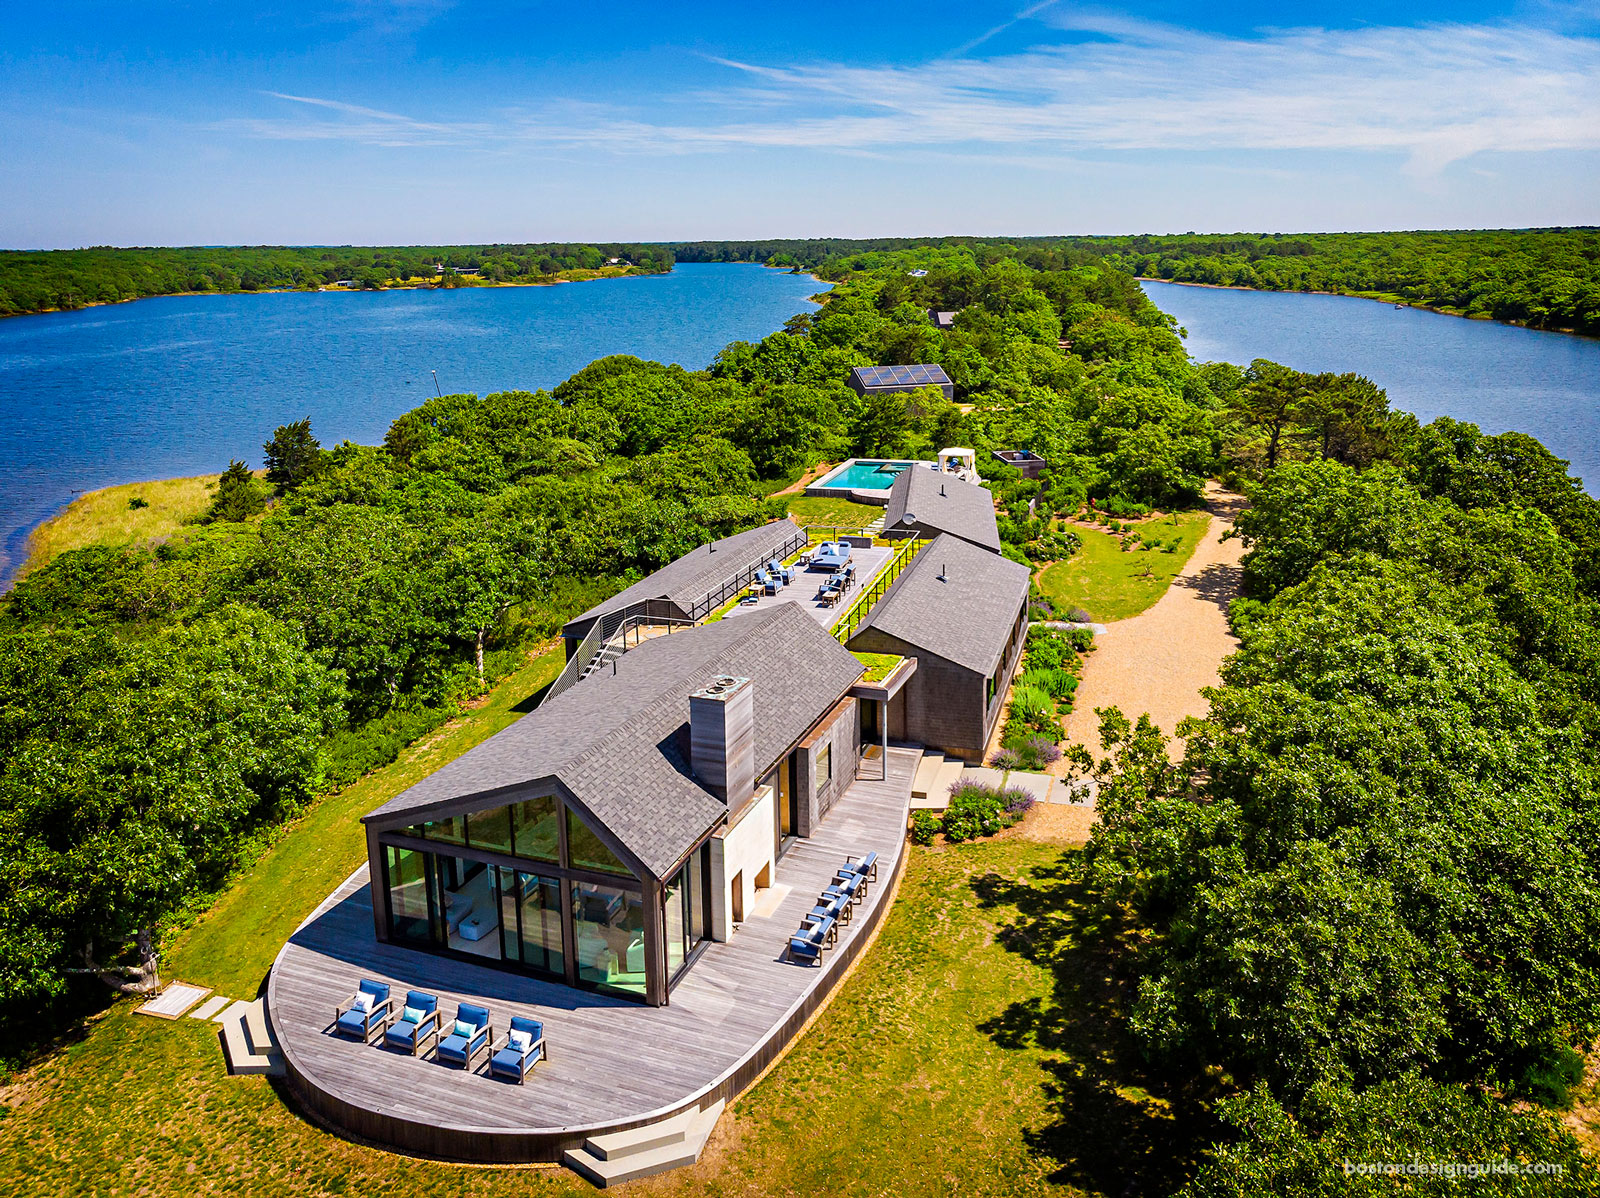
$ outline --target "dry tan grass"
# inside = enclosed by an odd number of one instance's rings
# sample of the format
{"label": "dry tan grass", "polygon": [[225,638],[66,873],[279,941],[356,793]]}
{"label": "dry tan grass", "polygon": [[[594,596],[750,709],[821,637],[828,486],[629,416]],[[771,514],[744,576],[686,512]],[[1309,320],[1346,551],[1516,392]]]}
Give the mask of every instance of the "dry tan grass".
{"label": "dry tan grass", "polygon": [[[89,492],[74,500],[65,510],[36,529],[28,541],[29,556],[22,573],[38,568],[64,551],[91,546],[117,547],[157,542],[171,536],[185,523],[203,514],[209,506],[219,474],[126,484]],[[130,499],[143,498],[149,506],[130,509]]]}
{"label": "dry tan grass", "polygon": [[1227,625],[1227,604],[1238,593],[1242,547],[1237,540],[1221,541],[1243,503],[1241,498],[1214,487],[1207,491],[1211,524],[1180,573],[1157,602],[1139,615],[1113,623],[1096,639],[1097,650],[1086,658],[1073,709],[1066,722],[1067,740],[1099,750],[1097,707],[1117,706],[1131,719],[1146,713],[1171,738],[1183,717],[1206,714],[1207,704],[1200,690],[1220,684],[1219,664],[1238,646]]}

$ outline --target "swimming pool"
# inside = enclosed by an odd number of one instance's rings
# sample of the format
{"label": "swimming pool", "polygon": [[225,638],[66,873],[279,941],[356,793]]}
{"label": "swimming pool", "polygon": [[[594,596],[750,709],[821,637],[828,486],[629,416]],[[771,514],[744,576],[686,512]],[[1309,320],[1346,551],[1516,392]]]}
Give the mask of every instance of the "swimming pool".
{"label": "swimming pool", "polygon": [[830,489],[876,491],[887,491],[899,474],[917,463],[906,460],[852,459],[843,464],[830,474],[811,485],[816,489]]}

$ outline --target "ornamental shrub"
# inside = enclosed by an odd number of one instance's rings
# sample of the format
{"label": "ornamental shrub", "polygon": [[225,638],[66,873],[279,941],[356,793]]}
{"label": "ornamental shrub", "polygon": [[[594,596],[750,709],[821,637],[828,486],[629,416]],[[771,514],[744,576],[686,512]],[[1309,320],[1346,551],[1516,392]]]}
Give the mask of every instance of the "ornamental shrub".
{"label": "ornamental shrub", "polygon": [[927,846],[931,844],[940,827],[940,820],[927,810],[918,810],[913,813],[911,824],[911,839],[915,844]]}

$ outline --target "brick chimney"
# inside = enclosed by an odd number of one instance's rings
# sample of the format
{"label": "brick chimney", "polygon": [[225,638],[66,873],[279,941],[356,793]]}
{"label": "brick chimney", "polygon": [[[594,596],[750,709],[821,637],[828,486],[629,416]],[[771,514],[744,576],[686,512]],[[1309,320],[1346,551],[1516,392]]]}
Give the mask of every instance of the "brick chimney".
{"label": "brick chimney", "polygon": [[690,695],[690,765],[701,783],[735,812],[753,797],[755,787],[753,684],[749,678],[722,675]]}

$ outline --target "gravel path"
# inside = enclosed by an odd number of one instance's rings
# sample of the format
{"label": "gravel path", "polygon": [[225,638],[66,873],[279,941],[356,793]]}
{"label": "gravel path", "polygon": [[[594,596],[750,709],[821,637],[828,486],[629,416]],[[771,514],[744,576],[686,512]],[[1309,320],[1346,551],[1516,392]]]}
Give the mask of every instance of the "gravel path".
{"label": "gravel path", "polygon": [[1066,728],[1067,739],[1100,753],[1098,707],[1117,706],[1132,719],[1145,712],[1171,738],[1182,717],[1205,714],[1208,707],[1200,689],[1219,684],[1219,665],[1238,646],[1225,621],[1228,602],[1238,594],[1243,546],[1236,540],[1220,541],[1243,504],[1242,498],[1210,485],[1206,494],[1211,523],[1186,565],[1157,603],[1139,615],[1107,625],[1107,631],[1096,638],[1097,649],[1085,659],[1082,678]]}

